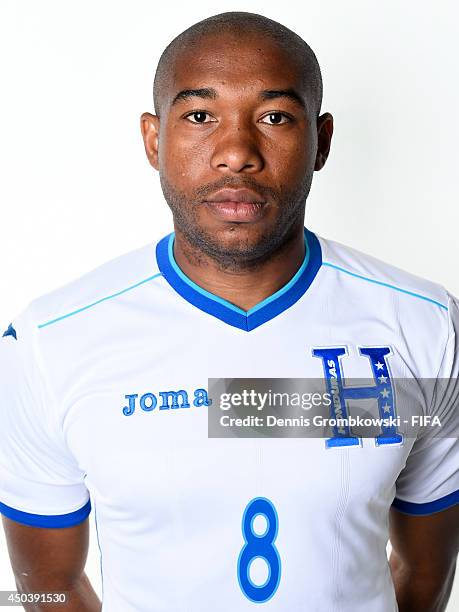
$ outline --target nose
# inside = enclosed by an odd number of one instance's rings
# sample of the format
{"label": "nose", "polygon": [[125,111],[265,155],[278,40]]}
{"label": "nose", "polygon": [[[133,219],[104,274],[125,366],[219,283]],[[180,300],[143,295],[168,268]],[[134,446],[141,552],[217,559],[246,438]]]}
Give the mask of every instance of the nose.
{"label": "nose", "polygon": [[236,125],[228,126],[224,132],[220,131],[219,137],[211,158],[211,165],[213,169],[226,173],[256,173],[263,169],[264,163],[255,135],[250,128],[240,125]]}

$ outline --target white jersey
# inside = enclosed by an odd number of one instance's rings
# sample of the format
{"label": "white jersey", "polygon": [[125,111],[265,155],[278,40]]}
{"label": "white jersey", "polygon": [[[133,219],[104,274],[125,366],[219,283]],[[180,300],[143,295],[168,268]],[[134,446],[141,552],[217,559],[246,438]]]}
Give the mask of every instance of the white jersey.
{"label": "white jersey", "polygon": [[[394,429],[385,439],[342,436],[337,443],[321,438],[208,438],[208,378],[315,378],[374,377],[414,379],[433,378],[458,379],[458,302],[441,287],[306,230],[307,255],[296,275],[281,289],[247,312],[199,287],[182,273],[173,258],[174,233],[107,263],[56,291],[32,301],[0,339],[1,390],[0,417],[0,509],[7,517],[28,525],[56,528],[78,524],[94,511],[101,554],[104,612],[231,612],[257,609],[281,612],[388,612],[398,610],[387,559],[388,515],[391,506],[410,514],[430,514],[459,503],[458,389],[455,385],[447,396],[420,397],[422,414],[441,417],[449,437],[402,438]],[[395,410],[389,396],[385,405]]]}

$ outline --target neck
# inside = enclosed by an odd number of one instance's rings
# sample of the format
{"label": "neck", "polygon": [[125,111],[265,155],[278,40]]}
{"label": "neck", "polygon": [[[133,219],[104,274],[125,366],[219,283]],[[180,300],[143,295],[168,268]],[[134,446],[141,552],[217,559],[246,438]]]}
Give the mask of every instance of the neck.
{"label": "neck", "polygon": [[174,245],[174,259],[185,275],[202,288],[237,306],[243,310],[247,311],[283,287],[296,273],[304,260],[305,252],[303,223],[275,253],[264,261],[250,268],[243,267],[239,270],[223,268],[217,261],[192,247],[181,232],[176,230]]}

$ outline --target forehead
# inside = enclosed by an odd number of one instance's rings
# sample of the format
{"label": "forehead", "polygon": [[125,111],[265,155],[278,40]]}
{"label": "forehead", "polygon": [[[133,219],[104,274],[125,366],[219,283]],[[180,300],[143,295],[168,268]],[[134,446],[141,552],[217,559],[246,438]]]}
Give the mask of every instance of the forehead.
{"label": "forehead", "polygon": [[185,87],[206,86],[212,85],[217,89],[225,88],[240,91],[244,89],[270,87],[294,87],[300,90],[304,88],[304,72],[294,54],[269,38],[251,34],[225,34],[207,35],[200,40],[188,46],[177,55],[171,74],[171,80],[169,84],[169,94],[173,95]]}

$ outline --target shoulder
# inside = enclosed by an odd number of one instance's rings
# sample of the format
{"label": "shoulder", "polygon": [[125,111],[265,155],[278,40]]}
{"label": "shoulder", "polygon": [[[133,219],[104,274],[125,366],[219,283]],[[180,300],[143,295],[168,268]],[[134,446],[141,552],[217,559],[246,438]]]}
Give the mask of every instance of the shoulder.
{"label": "shoulder", "polygon": [[369,294],[380,299],[397,300],[400,306],[405,305],[409,308],[431,309],[443,311],[448,311],[451,296],[441,284],[426,279],[348,246],[335,241],[323,238],[318,236],[322,252],[322,267],[331,274],[339,278],[341,283],[361,294]]}
{"label": "shoulder", "polygon": [[355,323],[363,329],[379,330],[381,337],[392,336],[409,371],[416,371],[420,377],[438,376],[443,371],[448,377],[454,369],[454,353],[459,333],[459,316],[457,299],[442,285],[414,274],[350,247],[335,241],[318,237],[322,250],[321,291],[327,297],[328,309],[338,321]]}
{"label": "shoulder", "polygon": [[102,264],[90,271],[66,284],[32,300],[19,319],[27,321],[28,325],[36,329],[46,328],[56,322],[85,310],[91,309],[100,303],[115,300],[123,295],[140,288],[160,275],[156,261],[155,253],[156,241],[123,254]]}

